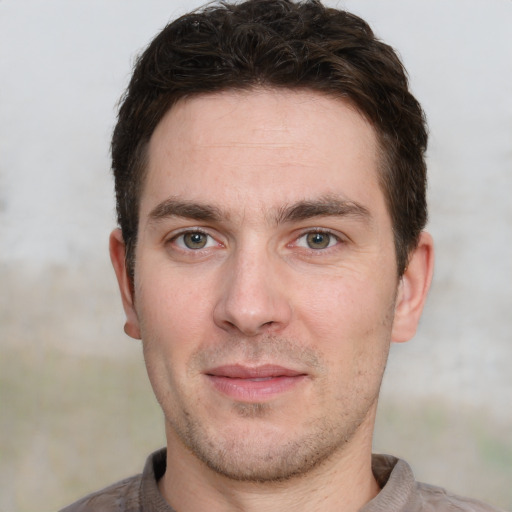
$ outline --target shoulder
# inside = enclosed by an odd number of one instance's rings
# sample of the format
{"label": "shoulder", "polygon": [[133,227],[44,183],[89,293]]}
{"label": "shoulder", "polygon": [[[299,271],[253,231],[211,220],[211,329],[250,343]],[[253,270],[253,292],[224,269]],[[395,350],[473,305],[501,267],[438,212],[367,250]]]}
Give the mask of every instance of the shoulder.
{"label": "shoulder", "polygon": [[381,488],[380,492],[361,512],[380,512],[384,511],[405,512],[499,512],[499,510],[476,500],[459,496],[449,492],[443,488],[422,483],[416,481],[411,468],[404,460],[387,455],[374,455],[372,459],[372,469],[375,477]]}
{"label": "shoulder", "polygon": [[138,475],[120,481],[101,490],[88,495],[63,509],[59,512],[91,512],[100,510],[103,512],[139,512],[140,508],[140,501],[139,497],[140,493],[141,479],[142,475]]}
{"label": "shoulder", "polygon": [[499,510],[477,500],[467,498],[453,494],[443,488],[422,483],[417,483],[417,492],[418,499],[422,504],[422,510],[436,512],[444,511],[449,512],[499,512]]}

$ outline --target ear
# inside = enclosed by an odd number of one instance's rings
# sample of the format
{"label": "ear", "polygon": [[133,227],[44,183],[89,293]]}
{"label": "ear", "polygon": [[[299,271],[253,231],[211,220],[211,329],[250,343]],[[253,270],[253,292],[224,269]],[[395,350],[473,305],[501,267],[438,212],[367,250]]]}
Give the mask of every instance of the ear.
{"label": "ear", "polygon": [[409,340],[415,335],[420,318],[431,282],[433,273],[434,261],[434,250],[433,241],[431,235],[422,231],[417,248],[411,253],[408,265],[401,279],[399,284],[392,331],[392,342],[404,342]]}
{"label": "ear", "polygon": [[126,264],[126,247],[120,229],[116,229],[110,234],[109,244],[110,256],[116,275],[121,295],[124,310],[126,317],[126,322],[124,328],[126,334],[135,339],[141,339],[139,323],[134,304],[134,298],[131,280],[128,274]]}

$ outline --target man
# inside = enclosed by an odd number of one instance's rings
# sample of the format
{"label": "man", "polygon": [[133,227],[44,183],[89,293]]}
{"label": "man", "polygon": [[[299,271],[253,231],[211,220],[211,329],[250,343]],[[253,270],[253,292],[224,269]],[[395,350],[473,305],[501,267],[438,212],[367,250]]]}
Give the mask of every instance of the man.
{"label": "man", "polygon": [[293,3],[287,0],[251,0],[235,5],[215,5],[183,17],[166,27],[141,55],[122,103],[112,143],[119,226],[111,235],[110,250],[126,314],[125,333],[142,341],[148,374],[166,420],[167,449],[149,456],[144,472],[79,501],[64,511],[329,511],[396,511],[493,510],[487,506],[415,481],[407,462],[388,456],[371,456],[371,445],[379,389],[391,342],[405,342],[414,335],[433,273],[433,242],[423,230],[426,222],[426,129],[422,109],[409,91],[403,67],[392,49],[376,39],[365,21],[343,11],[325,8],[318,2]]}

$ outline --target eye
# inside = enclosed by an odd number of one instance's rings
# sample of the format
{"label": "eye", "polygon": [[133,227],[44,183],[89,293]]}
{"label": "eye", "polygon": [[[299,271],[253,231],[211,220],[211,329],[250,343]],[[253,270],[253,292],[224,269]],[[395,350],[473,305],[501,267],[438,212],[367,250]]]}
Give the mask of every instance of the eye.
{"label": "eye", "polygon": [[189,231],[181,234],[175,237],[173,241],[182,249],[199,250],[211,247],[217,244],[215,241],[210,235],[200,231]]}
{"label": "eye", "polygon": [[320,250],[325,249],[331,247],[335,245],[339,242],[339,239],[331,233],[322,231],[312,231],[300,236],[297,240],[297,246],[315,250]]}

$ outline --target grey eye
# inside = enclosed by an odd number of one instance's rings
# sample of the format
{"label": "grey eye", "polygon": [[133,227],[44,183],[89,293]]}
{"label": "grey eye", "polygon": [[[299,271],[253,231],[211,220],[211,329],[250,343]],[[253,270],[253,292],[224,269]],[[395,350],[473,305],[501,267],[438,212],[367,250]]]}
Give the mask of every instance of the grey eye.
{"label": "grey eye", "polygon": [[198,232],[189,232],[191,233],[186,233],[182,235],[184,245],[189,249],[201,249],[205,248],[208,242],[208,235],[204,233]]}
{"label": "grey eye", "polygon": [[331,241],[331,235],[327,233],[317,232],[313,232],[306,235],[306,242],[309,248],[314,249],[322,249],[326,248],[330,245]]}

